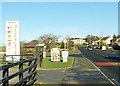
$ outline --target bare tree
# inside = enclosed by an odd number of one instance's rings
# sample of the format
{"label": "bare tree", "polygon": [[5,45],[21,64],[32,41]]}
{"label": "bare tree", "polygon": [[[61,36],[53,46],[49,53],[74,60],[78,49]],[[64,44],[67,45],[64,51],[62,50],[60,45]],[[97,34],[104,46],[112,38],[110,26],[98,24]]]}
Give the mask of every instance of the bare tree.
{"label": "bare tree", "polygon": [[93,44],[91,43],[100,37],[92,35],[87,35],[85,39],[87,43],[88,42],[89,44]]}
{"label": "bare tree", "polygon": [[44,43],[46,45],[46,49],[48,49],[48,51],[51,47],[55,47],[56,43],[57,45],[58,39],[60,36],[55,35],[51,34],[45,34],[41,36],[40,35],[38,39],[39,43]]}

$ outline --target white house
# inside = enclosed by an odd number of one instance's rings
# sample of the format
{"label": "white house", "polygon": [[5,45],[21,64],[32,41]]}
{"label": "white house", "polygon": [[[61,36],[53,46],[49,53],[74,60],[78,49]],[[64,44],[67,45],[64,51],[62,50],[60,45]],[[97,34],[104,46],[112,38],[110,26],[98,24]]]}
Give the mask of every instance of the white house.
{"label": "white house", "polygon": [[71,38],[70,40],[74,42],[75,45],[80,45],[86,42],[84,39],[78,38]]}
{"label": "white house", "polygon": [[114,38],[112,36],[108,36],[106,37],[101,38],[101,41],[105,43],[106,45],[113,44],[111,42],[113,41],[110,41]]}
{"label": "white house", "polygon": [[117,42],[118,46],[120,46],[120,38],[118,38],[116,42]]}
{"label": "white house", "polygon": [[92,45],[99,45],[101,38],[96,38],[92,43]]}

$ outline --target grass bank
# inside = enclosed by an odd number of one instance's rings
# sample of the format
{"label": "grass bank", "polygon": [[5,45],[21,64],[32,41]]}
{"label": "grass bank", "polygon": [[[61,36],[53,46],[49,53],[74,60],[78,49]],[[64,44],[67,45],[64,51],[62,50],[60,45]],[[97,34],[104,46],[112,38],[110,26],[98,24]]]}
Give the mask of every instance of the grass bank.
{"label": "grass bank", "polygon": [[72,66],[73,65],[74,57],[68,57],[68,61],[66,62],[62,62],[62,60],[59,62],[52,62],[50,59],[50,57],[45,57],[47,58],[43,58],[43,63],[42,61],[41,69],[64,69]]}

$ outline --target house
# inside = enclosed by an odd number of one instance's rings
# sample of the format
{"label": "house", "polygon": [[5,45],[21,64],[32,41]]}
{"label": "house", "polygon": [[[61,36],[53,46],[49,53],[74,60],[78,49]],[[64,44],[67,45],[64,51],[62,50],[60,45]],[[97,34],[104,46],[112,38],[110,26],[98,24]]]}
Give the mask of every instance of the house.
{"label": "house", "polygon": [[107,37],[102,37],[100,41],[104,43],[104,44],[109,46],[113,43],[112,42],[113,37],[111,36],[105,36]]}
{"label": "house", "polygon": [[114,42],[113,49],[118,50],[120,50],[120,37],[116,37],[115,44]]}
{"label": "house", "polygon": [[85,43],[86,43],[84,39],[78,38],[70,38],[70,40],[74,42],[74,45],[81,45]]}
{"label": "house", "polygon": [[117,38],[116,42],[118,45],[119,47],[120,45],[120,38]]}
{"label": "house", "polygon": [[23,47],[25,52],[28,53],[34,53],[36,50],[36,46],[39,42],[37,40],[33,40],[29,42],[24,44]]}
{"label": "house", "polygon": [[97,39],[93,40],[92,45],[94,45],[98,46],[100,42],[101,38],[95,38]]}
{"label": "house", "polygon": [[52,40],[50,44],[48,45],[50,50],[53,48],[58,48],[59,46],[59,44],[57,40]]}
{"label": "house", "polygon": [[104,45],[109,46],[107,47],[111,47],[113,40],[112,42],[113,38],[114,37],[107,36],[105,37],[96,38],[92,43],[92,45],[99,48]]}
{"label": "house", "polygon": [[113,37],[112,41],[111,39],[112,45],[118,44],[117,43],[118,37]]}

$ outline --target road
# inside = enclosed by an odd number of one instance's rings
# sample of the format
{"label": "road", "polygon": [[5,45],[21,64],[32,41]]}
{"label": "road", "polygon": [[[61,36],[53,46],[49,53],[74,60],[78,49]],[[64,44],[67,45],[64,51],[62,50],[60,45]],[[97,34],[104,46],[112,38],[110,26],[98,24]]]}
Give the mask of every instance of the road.
{"label": "road", "polygon": [[[118,76],[120,69],[119,67],[120,67],[120,66],[114,66],[114,65],[109,66],[105,66],[95,65],[111,80],[116,86],[120,86],[120,77]],[[97,54],[95,54],[94,50],[91,51],[84,47],[79,47],[80,52],[81,50],[82,55],[83,55],[90,60],[95,64],[98,62],[117,62],[120,60],[116,59],[107,58],[101,55]]]}

